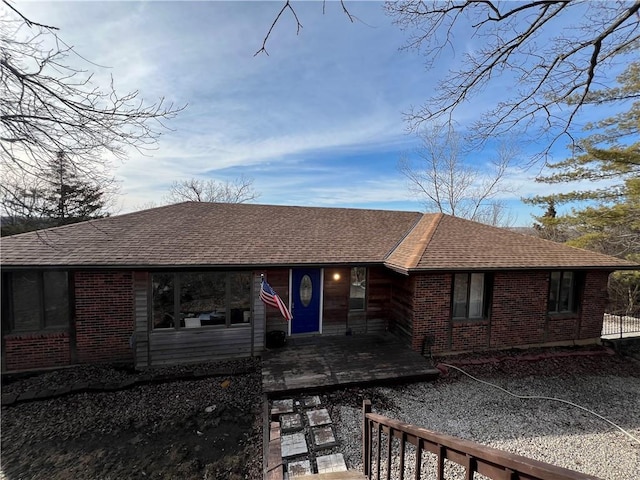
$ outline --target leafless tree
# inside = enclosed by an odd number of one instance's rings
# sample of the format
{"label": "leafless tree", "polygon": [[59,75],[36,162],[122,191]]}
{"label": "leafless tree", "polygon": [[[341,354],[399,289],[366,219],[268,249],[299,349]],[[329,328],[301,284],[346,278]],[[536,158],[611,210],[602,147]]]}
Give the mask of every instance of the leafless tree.
{"label": "leafless tree", "polygon": [[536,123],[548,137],[548,149],[563,135],[571,136],[570,129],[579,111],[592,92],[618,61],[626,63],[625,54],[637,57],[640,35],[640,1],[591,2],[560,0],[531,0],[523,2],[498,2],[483,0],[459,0],[437,1],[406,0],[386,3],[386,9],[398,25],[412,36],[407,46],[423,52],[429,69],[437,68],[441,57],[452,52],[455,32],[464,29],[473,40],[473,49],[460,55],[459,67],[450,71],[423,106],[408,112],[407,119],[412,128],[418,128],[426,122],[442,122],[451,119],[457,110],[464,107],[470,98],[493,85],[499,78],[512,80],[517,87],[485,113],[475,125],[475,136],[477,140],[499,137],[506,132],[527,129]]}
{"label": "leafless tree", "polygon": [[173,182],[166,199],[170,203],[175,203],[187,201],[204,202],[237,203],[246,203],[256,200],[259,196],[253,186],[253,179],[243,175],[232,181],[217,181],[213,179],[201,180],[195,178]]}
{"label": "leafless tree", "polygon": [[[426,124],[451,122],[459,109],[466,108],[471,98],[490,88],[505,88],[498,82],[507,79],[515,88],[485,112],[475,124],[471,139],[481,143],[509,132],[522,132],[529,129],[538,141],[545,140],[542,156],[565,134],[573,143],[572,128],[577,114],[588,103],[594,103],[592,94],[619,62],[624,65],[640,51],[640,1],[528,0],[520,2],[483,0],[404,0],[385,2],[385,9],[399,27],[410,35],[405,48],[418,50],[424,54],[427,70],[441,72],[443,60],[457,59],[459,66],[451,68],[424,104],[407,112],[405,116],[410,129],[417,132]],[[291,2],[287,0],[272,24],[258,53],[263,51],[270,34],[287,9],[296,18],[298,33],[302,25]],[[456,52],[454,46],[454,37],[462,32],[471,39],[469,52]],[[357,18],[342,5],[349,19]]]}
{"label": "leafless tree", "polygon": [[0,151],[3,169],[23,170],[32,175],[42,172],[47,162],[63,151],[75,168],[85,174],[91,174],[95,166],[101,167],[107,163],[103,154],[110,153],[121,159],[126,157],[129,147],[143,151],[154,148],[161,133],[166,128],[162,122],[173,117],[184,107],[177,108],[161,99],[148,105],[135,91],[121,95],[115,89],[113,79],[106,89],[95,84],[92,72],[71,66],[78,61],[97,67],[77,53],[60,38],[55,27],[38,23],[25,17],[6,0],[0,6]]}
{"label": "leafless tree", "polygon": [[417,160],[407,157],[400,160],[399,171],[407,178],[410,191],[423,200],[427,211],[436,211],[495,225],[506,226],[514,221],[504,204],[498,197],[510,190],[502,182],[509,168],[515,161],[517,150],[513,145],[504,144],[498,149],[497,156],[486,165],[472,164],[465,160],[460,136],[449,126],[441,125],[425,129],[421,134],[422,146],[414,152]]}

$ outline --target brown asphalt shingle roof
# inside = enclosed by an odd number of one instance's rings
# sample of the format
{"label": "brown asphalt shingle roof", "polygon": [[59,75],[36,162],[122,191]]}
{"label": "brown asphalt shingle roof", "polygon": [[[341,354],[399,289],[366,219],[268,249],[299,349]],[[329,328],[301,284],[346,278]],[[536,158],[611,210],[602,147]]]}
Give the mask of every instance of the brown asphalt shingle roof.
{"label": "brown asphalt shingle roof", "polygon": [[640,267],[623,260],[440,214],[422,214],[414,212],[329,208],[186,202],[144,211],[3,238],[0,247],[3,268],[12,267],[170,267],[190,266],[253,267],[340,264],[384,264],[397,271],[438,270],[577,268],[625,269]]}
{"label": "brown asphalt shingle roof", "polygon": [[[617,258],[563,245],[558,243],[463,219],[441,214],[425,214],[422,220],[409,234],[388,258],[386,263],[389,267],[402,272],[417,270],[483,270],[506,269],[586,268],[603,269],[634,269],[640,266]],[[403,252],[414,252],[412,256]]]}
{"label": "brown asphalt shingle roof", "polygon": [[421,213],[335,208],[325,208],[188,202],[144,211],[3,238],[1,248],[2,266],[194,266],[199,265],[242,266],[301,265],[380,263],[403,236],[420,219]]}

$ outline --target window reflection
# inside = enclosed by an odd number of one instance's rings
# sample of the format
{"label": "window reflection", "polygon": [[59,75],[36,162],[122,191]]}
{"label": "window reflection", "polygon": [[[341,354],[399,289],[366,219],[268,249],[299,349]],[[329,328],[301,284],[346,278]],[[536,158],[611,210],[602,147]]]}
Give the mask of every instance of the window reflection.
{"label": "window reflection", "polygon": [[[250,272],[185,272],[156,274],[152,275],[153,295],[153,328],[194,328],[210,326],[228,326],[250,322],[251,300],[251,285],[252,277]],[[175,304],[175,289],[179,289],[179,303]]]}

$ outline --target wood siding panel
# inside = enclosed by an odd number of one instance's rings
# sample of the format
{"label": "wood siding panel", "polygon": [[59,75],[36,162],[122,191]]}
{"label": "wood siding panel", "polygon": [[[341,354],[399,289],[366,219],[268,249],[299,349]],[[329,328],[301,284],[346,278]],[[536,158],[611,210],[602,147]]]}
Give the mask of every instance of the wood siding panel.
{"label": "wood siding panel", "polygon": [[149,367],[149,331],[148,320],[149,316],[148,311],[150,307],[148,300],[149,276],[148,272],[134,272],[134,324],[135,346],[135,353],[134,364],[136,369],[141,368]]}
{"label": "wood siding panel", "polygon": [[251,355],[251,328],[243,326],[235,328],[201,329],[190,331],[186,329],[150,333],[150,348],[151,366],[202,361],[212,361],[227,358],[247,357]]}
{"label": "wood siding panel", "polygon": [[[329,268],[324,270],[323,314],[322,325],[322,330],[323,334],[332,335],[345,335],[347,328],[347,323],[349,308],[350,282],[351,268]],[[333,279],[336,274],[340,276],[338,280]]]}
{"label": "wood siding panel", "polygon": [[[265,277],[270,286],[273,288],[287,306],[289,308],[289,269],[272,269],[264,271]],[[266,331],[282,330],[283,331],[288,332],[289,327],[287,322],[276,308],[268,307],[269,308],[264,307],[266,319]]]}
{"label": "wood siding panel", "polygon": [[227,328],[216,328],[161,330],[149,332],[148,318],[149,298],[149,275],[145,272],[136,272],[135,277],[136,346],[136,368],[152,366],[202,362],[259,355],[264,348],[265,326],[265,308],[259,298],[260,282],[260,275],[255,273],[252,285],[252,299],[251,324],[238,325]]}
{"label": "wood siding panel", "polygon": [[404,344],[411,345],[413,329],[413,319],[414,297],[415,285],[414,278],[395,274],[395,280],[393,284],[391,303],[391,310],[389,315],[390,321],[389,330],[401,340]]}
{"label": "wood siding panel", "polygon": [[266,310],[264,303],[260,300],[259,296],[261,284],[261,278],[259,273],[254,273],[254,278],[252,290],[252,297],[253,301],[252,305],[251,320],[253,324],[253,351],[252,355],[259,355],[264,349],[265,344]]}

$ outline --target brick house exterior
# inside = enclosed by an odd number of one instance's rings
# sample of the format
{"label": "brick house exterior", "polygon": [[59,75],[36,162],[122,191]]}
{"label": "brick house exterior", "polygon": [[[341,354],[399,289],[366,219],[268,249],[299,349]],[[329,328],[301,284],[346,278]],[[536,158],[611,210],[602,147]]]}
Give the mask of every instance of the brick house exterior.
{"label": "brick house exterior", "polygon": [[[608,276],[613,270],[638,268],[629,262],[444,215],[368,210],[186,203],[9,237],[2,242],[2,371],[38,369],[81,363],[126,362],[141,367],[261,354],[270,331],[283,330],[289,335],[361,335],[391,333],[417,352],[447,353],[545,345],[592,343],[599,339],[607,296]],[[293,311],[293,320],[287,323],[276,308],[266,308],[258,297],[263,277]]]}

